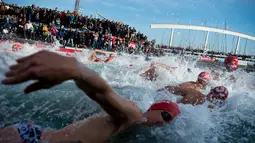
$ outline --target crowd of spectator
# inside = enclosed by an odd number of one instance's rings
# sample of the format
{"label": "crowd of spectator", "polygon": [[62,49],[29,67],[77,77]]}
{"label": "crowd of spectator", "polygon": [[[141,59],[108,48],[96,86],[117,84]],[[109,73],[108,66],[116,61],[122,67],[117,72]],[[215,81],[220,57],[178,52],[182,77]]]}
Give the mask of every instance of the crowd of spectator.
{"label": "crowd of spectator", "polygon": [[[161,56],[165,54],[163,49],[169,49],[171,53],[182,54],[185,52],[200,53],[207,53],[207,55],[226,55],[225,53],[210,51],[206,52],[200,49],[177,47],[169,47],[164,45],[160,46],[155,44],[156,40],[148,41],[146,36],[139,32],[137,32],[135,28],[123,23],[103,18],[95,18],[81,15],[74,11],[72,12],[68,11],[59,11],[58,8],[53,9],[43,8],[34,5],[30,6],[19,6],[16,4],[9,4],[0,2],[0,31],[3,32],[2,37],[5,38],[3,35],[10,35],[12,39],[16,36],[20,38],[29,39],[51,43],[58,41],[64,46],[68,46],[82,48],[88,48],[127,52],[132,53],[151,53],[157,56]],[[254,57],[243,55],[237,55],[243,59],[254,58]]]}
{"label": "crowd of spectator", "polygon": [[[34,5],[30,6],[19,6],[16,4],[8,4],[2,2],[0,5],[0,13],[1,31],[5,31],[2,29],[7,29],[6,32],[15,34],[15,36],[26,39],[39,40],[45,42],[51,43],[57,40],[64,46],[68,46],[81,48],[85,48],[102,49],[114,51],[119,50],[123,51],[124,50],[130,52],[151,51],[147,49],[155,46],[155,41],[148,41],[146,36],[139,32],[137,32],[135,28],[123,23],[103,18],[100,19],[82,15],[77,13],[76,11],[71,12],[67,10],[68,11],[59,11],[58,8],[53,9],[43,8]],[[135,47],[130,49],[130,42],[135,43]]]}

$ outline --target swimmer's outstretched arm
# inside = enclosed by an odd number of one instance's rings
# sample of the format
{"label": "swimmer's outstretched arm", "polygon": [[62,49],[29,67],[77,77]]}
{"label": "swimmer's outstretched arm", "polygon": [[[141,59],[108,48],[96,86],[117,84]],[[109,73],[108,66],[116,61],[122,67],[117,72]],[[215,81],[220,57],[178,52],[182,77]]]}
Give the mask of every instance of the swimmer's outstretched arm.
{"label": "swimmer's outstretched arm", "polygon": [[166,69],[167,70],[173,70],[177,68],[178,67],[172,67],[165,64],[159,63],[156,64],[159,65],[161,67]]}
{"label": "swimmer's outstretched arm", "polygon": [[230,76],[225,79],[225,80],[229,80],[233,82],[236,82],[237,80],[237,79],[234,75],[230,75]]}
{"label": "swimmer's outstretched arm", "polygon": [[215,80],[219,81],[220,77],[219,71],[218,73],[217,71],[212,69],[211,71],[212,73],[213,80]]}
{"label": "swimmer's outstretched arm", "polygon": [[86,93],[89,97],[97,102],[118,124],[122,124],[124,122],[131,122],[137,120],[141,114],[138,114],[140,110],[137,106],[133,106],[132,104],[126,104],[127,99],[125,99],[120,96],[115,92],[112,89],[96,72],[90,69],[79,64],[74,58],[62,56],[58,54],[46,51],[42,51],[27,57],[17,60],[17,64],[10,67],[10,71],[6,73],[6,78],[1,82],[8,85],[13,84],[17,84],[25,82],[31,80],[35,80],[37,81],[25,88],[24,92],[28,93],[43,89],[48,89],[65,81],[70,80],[74,80],[78,87]]}
{"label": "swimmer's outstretched arm", "polygon": [[101,50],[95,50],[95,53],[99,53],[105,55],[106,55],[106,52],[105,52]]}
{"label": "swimmer's outstretched arm", "polygon": [[125,122],[130,119],[129,118],[129,117],[133,118],[134,116],[135,115],[130,115],[134,113],[133,111],[137,110],[138,109],[132,110],[134,109],[133,107],[129,107],[124,101],[125,100],[114,91],[112,89],[106,82],[103,78],[102,78],[94,71],[86,67],[81,67],[79,68],[81,76],[75,80],[77,86],[87,94],[90,98],[94,100],[99,104],[100,104],[102,108],[118,122]]}
{"label": "swimmer's outstretched arm", "polygon": [[143,77],[149,74],[153,75],[155,72],[155,67],[151,67],[148,69],[143,73],[139,75],[142,76],[143,76]]}
{"label": "swimmer's outstretched arm", "polygon": [[88,59],[89,61],[93,61],[97,58],[97,54],[103,54],[105,57],[106,55],[107,54],[103,51],[99,50],[95,50],[90,56]]}

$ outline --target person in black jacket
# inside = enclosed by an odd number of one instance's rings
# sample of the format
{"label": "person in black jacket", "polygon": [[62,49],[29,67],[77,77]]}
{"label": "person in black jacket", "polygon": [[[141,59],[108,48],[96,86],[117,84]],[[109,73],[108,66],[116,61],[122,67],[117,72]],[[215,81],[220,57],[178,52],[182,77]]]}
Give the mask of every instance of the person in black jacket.
{"label": "person in black jacket", "polygon": [[73,40],[74,38],[74,33],[72,28],[70,26],[67,33],[67,37],[68,35],[67,39],[68,39],[66,45],[70,43],[71,41],[71,45],[73,48],[74,44]]}
{"label": "person in black jacket", "polygon": [[78,28],[77,28],[74,35],[74,42],[76,46],[77,44],[77,47],[80,43],[80,33]]}

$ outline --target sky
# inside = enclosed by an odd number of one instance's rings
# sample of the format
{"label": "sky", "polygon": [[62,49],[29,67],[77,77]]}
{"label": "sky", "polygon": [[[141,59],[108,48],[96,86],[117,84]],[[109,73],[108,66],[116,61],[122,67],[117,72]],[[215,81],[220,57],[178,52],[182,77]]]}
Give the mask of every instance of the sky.
{"label": "sky", "polygon": [[[96,12],[98,12],[106,18],[126,23],[147,35],[150,40],[155,39],[158,44],[168,44],[171,31],[167,29],[151,29],[150,24],[160,23],[165,24],[187,24],[212,27],[224,29],[226,24],[226,28],[229,30],[255,36],[255,0],[79,0],[83,15],[91,15],[95,16]],[[205,33],[203,32],[184,30],[175,30],[174,42],[174,46],[188,46],[187,45],[199,46],[203,45],[205,37]],[[3,0],[4,2],[13,3],[20,5],[29,5],[34,4],[43,7],[53,8],[57,7],[61,10],[74,10],[75,0]],[[228,51],[233,51],[236,44],[237,38],[230,36],[218,35],[212,33],[209,37],[209,43],[212,49],[221,50],[225,47]],[[250,40],[242,39],[241,40],[239,51],[244,53],[244,52],[255,55],[255,42]]]}

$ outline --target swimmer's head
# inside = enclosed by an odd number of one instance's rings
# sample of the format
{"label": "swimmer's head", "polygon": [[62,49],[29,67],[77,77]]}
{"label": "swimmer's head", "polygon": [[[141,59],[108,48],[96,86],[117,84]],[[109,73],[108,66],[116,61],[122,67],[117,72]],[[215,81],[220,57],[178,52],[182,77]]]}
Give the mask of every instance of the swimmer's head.
{"label": "swimmer's head", "polygon": [[227,56],[229,57],[225,58],[224,63],[225,68],[229,71],[234,71],[238,69],[238,58],[234,56]]}
{"label": "swimmer's head", "polygon": [[215,105],[220,106],[224,105],[225,102],[228,97],[228,91],[226,87],[222,86],[217,86],[219,87],[216,87],[212,89],[211,89],[210,93],[206,96],[206,100],[210,102]]}
{"label": "swimmer's head", "polygon": [[180,110],[178,105],[175,103],[171,101],[167,100],[160,100],[162,101],[158,101],[151,105],[149,109],[148,109],[146,113],[144,113],[144,118],[146,118],[146,121],[142,123],[143,125],[152,126],[157,125],[161,125],[165,124],[170,123],[180,114]]}
{"label": "swimmer's head", "polygon": [[209,73],[207,72],[201,72],[198,76],[198,82],[202,84],[203,85],[207,85],[208,83],[211,79],[211,77]]}
{"label": "swimmer's head", "polygon": [[156,62],[151,62],[151,65],[149,66],[154,67],[156,64]]}
{"label": "swimmer's head", "polygon": [[104,61],[107,63],[111,61],[115,58],[115,56],[112,52],[107,59]]}
{"label": "swimmer's head", "polygon": [[109,56],[109,58],[115,58],[115,56],[112,52]]}

